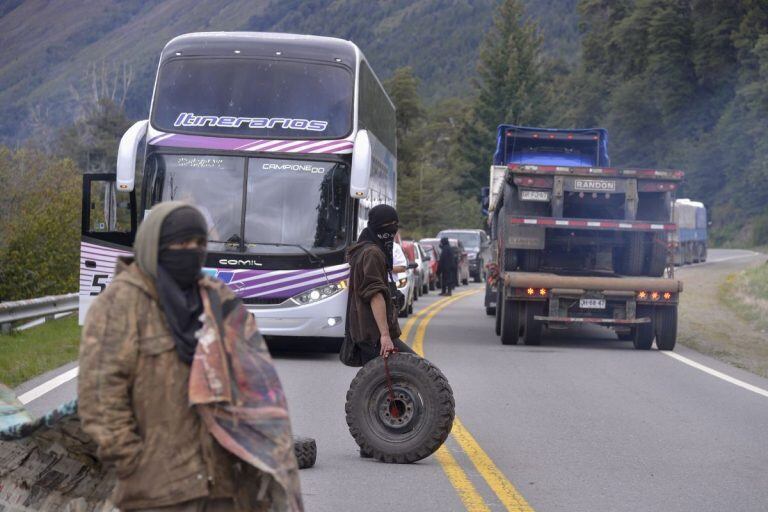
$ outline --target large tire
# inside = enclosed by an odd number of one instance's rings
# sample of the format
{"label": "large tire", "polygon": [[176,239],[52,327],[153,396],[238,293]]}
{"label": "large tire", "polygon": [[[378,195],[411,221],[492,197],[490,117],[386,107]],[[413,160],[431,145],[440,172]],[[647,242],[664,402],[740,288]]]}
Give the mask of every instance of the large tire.
{"label": "large tire", "polygon": [[451,387],[442,372],[428,361],[413,354],[397,353],[387,358],[395,399],[390,403],[383,358],[377,357],[361,368],[353,380],[347,393],[345,409],[347,423],[353,437],[362,450],[380,461],[390,463],[411,463],[427,457],[433,453],[444,443],[452,428],[455,404]]}
{"label": "large tire", "polygon": [[648,307],[638,307],[636,315],[639,318],[650,317],[652,321],[649,323],[638,324],[633,330],[633,344],[635,349],[640,350],[649,350],[653,344],[654,334],[654,313],[652,308]]}
{"label": "large tire", "polygon": [[504,298],[504,292],[503,294],[504,287],[500,282],[497,286],[497,296],[495,316],[495,332],[497,336],[501,336],[501,330],[503,310]]}
{"label": "large tire", "polygon": [[316,461],[317,451],[316,440],[309,438],[294,436],[294,452],[297,459],[299,469],[305,469],[313,467]]}
{"label": "large tire", "polygon": [[541,345],[541,341],[543,325],[540,321],[534,319],[534,315],[540,315],[543,311],[544,302],[526,302],[524,308],[525,319],[522,328],[522,337],[524,345],[533,346]]}
{"label": "large tire", "polygon": [[624,254],[624,274],[630,276],[638,276],[643,274],[645,263],[645,242],[644,244],[645,233],[639,232],[632,232],[628,234],[628,238]]}
{"label": "large tire", "polygon": [[655,323],[654,321],[655,329],[656,345],[659,350],[669,351],[673,350],[676,344],[677,332],[677,306],[656,307]]}
{"label": "large tire", "polygon": [[520,250],[519,252],[520,256],[519,257],[520,269],[525,272],[537,272],[541,265],[541,250]]}
{"label": "large tire", "polygon": [[649,257],[646,275],[650,277],[662,277],[667,266],[668,254],[668,246],[664,235],[655,234],[651,239],[651,245],[648,249]]}
{"label": "large tire", "polygon": [[502,314],[500,332],[501,343],[505,345],[517,345],[520,336],[521,318],[524,311],[523,305],[520,301],[510,300],[504,300],[502,310]]}

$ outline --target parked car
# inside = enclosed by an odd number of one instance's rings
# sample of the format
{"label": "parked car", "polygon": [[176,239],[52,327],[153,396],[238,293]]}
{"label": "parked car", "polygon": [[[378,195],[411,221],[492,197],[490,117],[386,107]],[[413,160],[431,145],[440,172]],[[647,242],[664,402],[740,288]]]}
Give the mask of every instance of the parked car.
{"label": "parked car", "polygon": [[467,252],[469,268],[469,273],[476,283],[485,280],[485,264],[491,261],[490,248],[490,241],[486,232],[480,229],[447,229],[439,232],[437,236],[439,238],[445,237],[457,239],[462,242]]}
{"label": "parked car", "polygon": [[415,277],[413,269],[408,269],[407,271],[399,273],[395,276],[395,282],[398,290],[404,294],[405,300],[398,313],[398,316],[402,318],[406,318],[413,313],[413,308],[415,288]]}
{"label": "parked car", "polygon": [[434,261],[432,262],[433,266],[434,283],[437,288],[441,288],[440,277],[438,271],[438,265],[440,254],[440,239],[434,238],[424,238],[418,241],[423,247],[431,249]]}
{"label": "parked car", "polygon": [[425,258],[429,267],[429,275],[428,290],[435,290],[438,285],[438,262],[439,258],[436,250],[430,245],[420,245],[425,254]]}
{"label": "parked car", "polygon": [[422,295],[427,294],[429,290],[430,271],[429,266],[422,249],[419,243],[414,241],[403,241],[402,246],[408,260],[417,264],[418,268],[414,270],[416,276],[417,298]]}
{"label": "parked car", "polygon": [[[469,271],[468,254],[464,247],[463,243],[459,239],[453,238],[449,238],[449,242],[452,248],[456,251],[458,256],[457,277],[457,286],[463,284],[468,284],[469,278]],[[439,261],[440,253],[440,238],[426,238],[419,240],[421,244],[432,247],[436,254]],[[435,285],[441,286],[439,275]]]}

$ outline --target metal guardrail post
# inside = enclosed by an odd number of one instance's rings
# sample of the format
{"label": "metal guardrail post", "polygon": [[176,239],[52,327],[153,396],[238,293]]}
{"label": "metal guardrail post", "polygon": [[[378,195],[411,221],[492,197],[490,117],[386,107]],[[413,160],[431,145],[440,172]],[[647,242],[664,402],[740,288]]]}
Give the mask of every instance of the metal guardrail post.
{"label": "metal guardrail post", "polygon": [[54,318],[56,314],[78,311],[79,300],[77,292],[69,294],[44,297],[18,301],[0,303],[0,332],[7,334],[11,332],[13,322],[25,320],[30,320],[43,317],[47,320]]}

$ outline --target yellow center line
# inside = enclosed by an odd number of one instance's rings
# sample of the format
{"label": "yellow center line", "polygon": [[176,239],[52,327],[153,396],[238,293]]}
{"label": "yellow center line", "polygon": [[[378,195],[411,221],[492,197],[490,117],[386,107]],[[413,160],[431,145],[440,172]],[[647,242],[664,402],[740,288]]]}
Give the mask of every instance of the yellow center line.
{"label": "yellow center line", "polygon": [[478,292],[475,290],[458,293],[454,296],[442,298],[415,313],[406,323],[401,332],[401,339],[405,341],[407,338],[414,324],[433,309],[448,301]]}
{"label": "yellow center line", "polygon": [[[507,510],[511,512],[535,512],[517,489],[506,477],[466,428],[457,416],[454,420],[452,434],[459,445]],[[437,457],[449,479],[459,495],[468,511],[489,509],[460,466],[443,445],[437,453]],[[416,353],[423,357],[423,345],[427,327],[432,318],[443,309],[452,303],[466,296],[478,293],[481,290],[473,290],[434,304],[422,312],[426,314],[418,326],[413,344],[413,348]],[[450,459],[441,454],[441,450],[447,453]],[[480,499],[479,505],[475,502]]]}
{"label": "yellow center line", "polygon": [[469,479],[467,475],[447,448],[443,445],[437,451],[435,455],[449,480],[455,489],[466,509],[472,512],[490,512],[490,509]]}

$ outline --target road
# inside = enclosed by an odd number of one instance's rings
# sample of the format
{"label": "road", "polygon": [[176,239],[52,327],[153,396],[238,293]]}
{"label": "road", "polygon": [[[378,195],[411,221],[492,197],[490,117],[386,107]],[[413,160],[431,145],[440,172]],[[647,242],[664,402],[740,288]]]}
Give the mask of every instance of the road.
{"label": "road", "polygon": [[[390,465],[359,458],[344,419],[344,396],[356,370],[339,364],[336,354],[310,353],[277,353],[276,362],[289,398],[295,433],[316,438],[319,452],[317,466],[300,474],[307,511],[459,511],[464,510],[569,511],[762,511],[768,508],[768,380],[678,345],[679,359],[658,351],[634,351],[630,343],[617,341],[608,331],[586,327],[567,335],[547,333],[541,347],[502,346],[482,306],[481,284],[460,287],[451,301],[430,294],[417,302],[417,316],[406,325],[408,342],[443,370],[454,390],[458,420],[443,452],[413,465]],[[37,413],[74,395],[74,379],[27,404]],[[757,257],[748,251],[711,251],[709,266]],[[20,391],[32,389],[51,375],[26,384]],[[687,268],[677,274],[685,280]]]}

